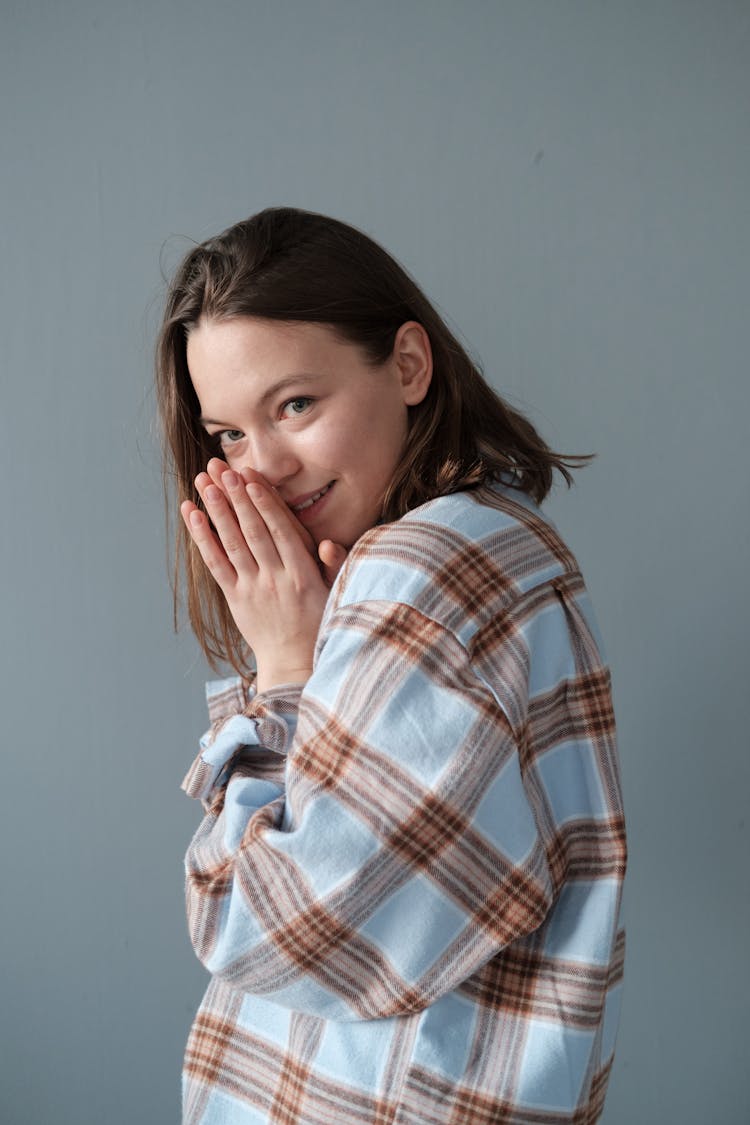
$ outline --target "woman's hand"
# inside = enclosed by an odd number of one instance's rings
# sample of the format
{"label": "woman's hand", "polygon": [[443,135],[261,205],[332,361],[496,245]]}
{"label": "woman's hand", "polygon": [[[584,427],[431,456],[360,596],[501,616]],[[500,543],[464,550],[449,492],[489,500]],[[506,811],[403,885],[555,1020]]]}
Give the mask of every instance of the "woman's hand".
{"label": "woman's hand", "polygon": [[239,475],[215,458],[195,482],[215,531],[204,514],[189,500],[181,505],[181,514],[204,562],[224,594],[237,627],[256,657],[258,691],[286,682],[305,682],[311,673],[313,651],[331,581],[346,556],[346,551],[329,541],[320,544],[320,557],[326,569],[325,578],[313,552],[314,544],[302,541],[305,531],[287,507],[260,475],[248,470]]}
{"label": "woman's hand", "polygon": [[[330,588],[348,555],[347,549],[329,539],[323,540],[316,546],[315,541],[307,529],[289,510],[302,541],[312,556],[319,560],[322,574]],[[228,495],[227,491],[222,482],[222,476],[228,469],[227,463],[219,458],[212,458],[207,465],[207,472],[214,484]],[[268,487],[268,483],[262,475],[248,466],[236,470],[246,484],[256,481]]]}

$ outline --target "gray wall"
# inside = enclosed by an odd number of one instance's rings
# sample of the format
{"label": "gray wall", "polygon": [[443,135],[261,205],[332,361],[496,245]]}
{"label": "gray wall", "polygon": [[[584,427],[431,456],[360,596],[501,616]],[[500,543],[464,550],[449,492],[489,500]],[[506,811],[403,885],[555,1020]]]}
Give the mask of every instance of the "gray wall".
{"label": "gray wall", "polygon": [[365,228],[402,258],[471,344],[495,384],[525,408],[558,447],[600,453],[572,493],[558,491],[549,507],[580,557],[600,614],[614,671],[631,842],[626,1005],[605,1123],[740,1123],[750,1119],[747,1073],[748,935],[748,354],[750,222],[750,4],[667,0],[419,0],[258,2],[4,0],[0,13],[2,268],[0,272],[2,667],[3,754],[0,1117],[8,1125],[123,1125],[177,1122],[180,1053],[205,980],[189,949],[183,920],[181,858],[199,811],[177,789],[203,727],[203,665],[189,636],[171,635],[150,367],[161,296],[160,258],[169,270],[188,244],[268,204],[290,203],[331,213]]}

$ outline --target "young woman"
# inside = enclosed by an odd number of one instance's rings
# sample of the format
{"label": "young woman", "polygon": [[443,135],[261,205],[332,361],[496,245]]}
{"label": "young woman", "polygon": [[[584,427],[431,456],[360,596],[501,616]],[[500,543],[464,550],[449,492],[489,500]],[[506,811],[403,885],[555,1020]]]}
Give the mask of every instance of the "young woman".
{"label": "young woman", "polygon": [[158,348],[158,392],[168,451],[168,479],[176,483],[182,518],[178,540],[192,625],[210,661],[229,661],[238,675],[209,685],[210,730],[184,783],[206,814],[186,854],[190,938],[212,978],[186,1047],[183,1122],[298,1125],[494,1125],[498,1123],[595,1123],[601,1112],[614,1049],[624,948],[618,913],[626,852],[609,678],[577,561],[539,510],[556,470],[567,479],[580,460],[552,452],[530,424],[495,394],[417,286],[386,252],[357,230],[321,215],[281,207],[264,211],[189,252],[171,285]]}

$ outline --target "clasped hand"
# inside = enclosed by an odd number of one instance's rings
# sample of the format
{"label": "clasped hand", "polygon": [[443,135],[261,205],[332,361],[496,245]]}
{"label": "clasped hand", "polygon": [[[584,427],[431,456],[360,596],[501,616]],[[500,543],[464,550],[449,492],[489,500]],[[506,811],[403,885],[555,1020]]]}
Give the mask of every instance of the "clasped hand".
{"label": "clasped hand", "polygon": [[194,482],[212,523],[194,503],[186,500],[181,506],[181,516],[206,565],[224,595],[237,628],[255,655],[258,692],[286,682],[305,682],[311,674],[314,647],[331,583],[346,557],[346,550],[327,539],[316,548],[311,536],[261,475],[248,468],[236,473],[215,457]]}

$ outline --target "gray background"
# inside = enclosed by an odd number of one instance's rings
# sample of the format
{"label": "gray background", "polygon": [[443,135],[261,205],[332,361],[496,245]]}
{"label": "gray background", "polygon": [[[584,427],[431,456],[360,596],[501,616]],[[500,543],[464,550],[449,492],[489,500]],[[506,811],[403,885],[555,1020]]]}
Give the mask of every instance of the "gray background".
{"label": "gray background", "polygon": [[150,366],[163,282],[189,244],[269,204],[289,203],[333,214],[365,228],[403,260],[481,358],[490,378],[564,450],[600,452],[572,493],[558,490],[549,508],[578,554],[598,608],[614,671],[631,846],[626,1000],[606,1124],[748,1122],[748,598],[748,351],[750,232],[750,7],[747,3],[583,0],[310,2],[3,0],[0,29],[2,264],[0,271],[2,667],[3,753],[0,1116],[5,1125],[123,1125],[177,1122],[181,1051],[206,978],[189,949],[183,917],[181,860],[200,811],[177,789],[203,727],[203,664],[189,635],[172,635]]}

